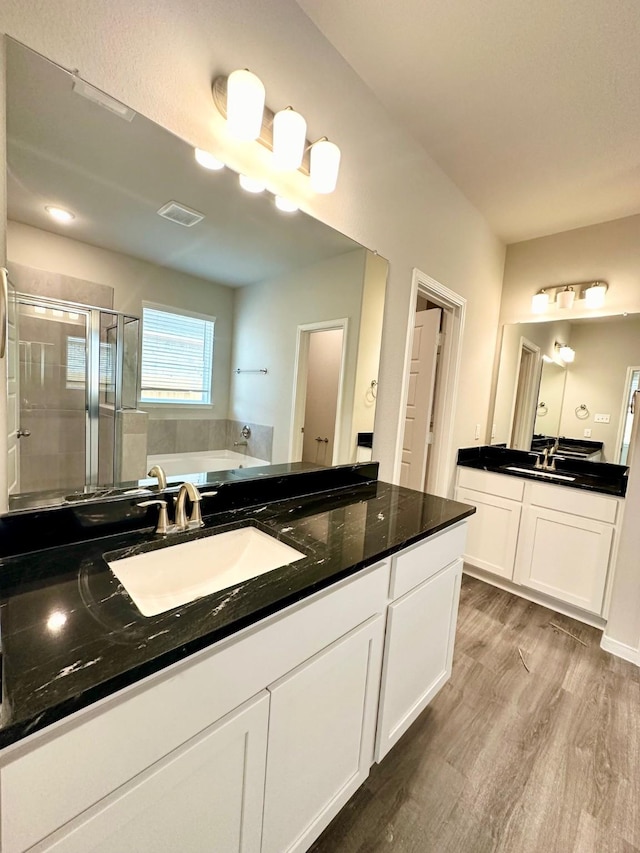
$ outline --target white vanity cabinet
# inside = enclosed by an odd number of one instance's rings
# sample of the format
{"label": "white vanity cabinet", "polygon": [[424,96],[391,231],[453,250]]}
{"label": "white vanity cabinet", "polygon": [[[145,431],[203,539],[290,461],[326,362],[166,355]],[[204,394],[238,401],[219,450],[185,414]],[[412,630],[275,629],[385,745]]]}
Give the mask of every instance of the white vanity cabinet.
{"label": "white vanity cabinet", "polygon": [[392,601],[389,607],[384,657],[376,749],[376,760],[380,761],[436,695],[450,677],[451,673],[462,569],[462,558],[467,527],[464,523],[405,550],[393,558],[390,594]]}
{"label": "white vanity cabinet", "polygon": [[509,580],[513,579],[516,552],[521,519],[524,482],[515,478],[489,472],[460,468],[456,493],[456,500],[476,506],[476,512],[469,520],[469,529],[464,560],[477,567]]}
{"label": "white vanity cabinet", "polygon": [[576,609],[567,612],[579,619],[581,611],[598,617],[606,616],[606,590],[613,571],[617,536],[625,499],[549,483],[541,483],[474,469],[459,468],[456,499],[476,505],[479,511],[469,519],[470,532],[464,560],[471,567],[498,577],[532,593],[541,593],[541,603],[552,604],[554,599]]}

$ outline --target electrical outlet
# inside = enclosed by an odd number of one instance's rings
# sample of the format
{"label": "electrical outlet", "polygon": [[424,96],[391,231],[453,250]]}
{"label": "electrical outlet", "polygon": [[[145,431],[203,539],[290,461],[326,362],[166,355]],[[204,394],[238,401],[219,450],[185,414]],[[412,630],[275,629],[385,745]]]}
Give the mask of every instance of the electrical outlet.
{"label": "electrical outlet", "polygon": [[481,425],[482,424],[478,423],[475,426],[475,440],[479,440],[480,436]]}
{"label": "electrical outlet", "polygon": [[594,417],[594,422],[597,423],[610,423],[610,414],[595,414]]}
{"label": "electrical outlet", "polygon": [[590,428],[586,428],[583,432],[583,436],[586,438],[591,438],[592,434],[592,430]]}

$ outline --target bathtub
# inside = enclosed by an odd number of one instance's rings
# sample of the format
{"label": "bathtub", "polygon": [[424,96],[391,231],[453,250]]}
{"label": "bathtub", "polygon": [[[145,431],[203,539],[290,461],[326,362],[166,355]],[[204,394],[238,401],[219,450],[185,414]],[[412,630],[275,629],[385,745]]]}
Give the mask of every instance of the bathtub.
{"label": "bathtub", "polygon": [[[148,471],[154,464],[162,467],[167,475],[168,480],[185,475],[205,474],[209,472],[224,471],[241,468],[264,466],[271,464],[267,461],[229,450],[217,450],[167,454],[149,455],[147,459]],[[190,480],[197,484],[196,478],[189,476]],[[201,482],[206,482],[204,475]]]}

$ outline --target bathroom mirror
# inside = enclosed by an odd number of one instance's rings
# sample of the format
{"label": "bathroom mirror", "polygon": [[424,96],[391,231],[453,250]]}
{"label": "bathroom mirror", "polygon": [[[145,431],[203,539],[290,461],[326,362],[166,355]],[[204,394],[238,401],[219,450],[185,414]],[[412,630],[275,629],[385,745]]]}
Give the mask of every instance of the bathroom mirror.
{"label": "bathroom mirror", "polygon": [[[232,170],[210,171],[197,163],[192,146],[19,43],[7,37],[7,250],[13,313],[9,390],[10,508],[25,505],[24,494],[48,493],[44,502],[89,494],[98,488],[144,481],[149,465],[160,460],[175,478],[198,471],[256,467],[300,462],[313,465],[347,464],[358,460],[358,435],[373,431],[387,261],[308,215],[278,211],[270,193],[245,193]],[[87,340],[93,335],[89,307],[108,314],[123,328],[120,348],[101,338],[92,358]],[[111,418],[92,416],[86,401],[110,383],[120,382],[121,404]],[[141,318],[140,346],[131,319]],[[142,379],[142,397],[136,401],[135,389]],[[21,322],[28,301],[29,322]],[[104,463],[105,446],[112,456]]]}
{"label": "bathroom mirror", "polygon": [[[627,314],[609,317],[549,320],[542,322],[504,325],[495,399],[492,442],[520,449],[531,449],[533,436],[563,437],[578,442],[603,443],[600,461],[624,464],[632,414],[629,410],[630,398],[640,375],[640,314]],[[569,346],[575,353],[574,362],[563,362],[559,350],[560,344]]]}

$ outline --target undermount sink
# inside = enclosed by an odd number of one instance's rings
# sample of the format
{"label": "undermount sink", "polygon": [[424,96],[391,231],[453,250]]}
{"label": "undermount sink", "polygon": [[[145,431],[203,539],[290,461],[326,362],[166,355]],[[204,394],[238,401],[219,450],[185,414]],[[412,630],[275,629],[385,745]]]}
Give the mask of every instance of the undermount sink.
{"label": "undermount sink", "polygon": [[504,470],[521,473],[524,473],[550,479],[562,481],[574,481],[577,477],[538,469],[506,465],[507,466],[503,466]]}
{"label": "undermount sink", "polygon": [[303,558],[304,554],[257,528],[249,525],[148,551],[132,556],[108,560],[109,555],[105,555],[108,565],[144,616],[154,616],[199,598],[233,586]]}

